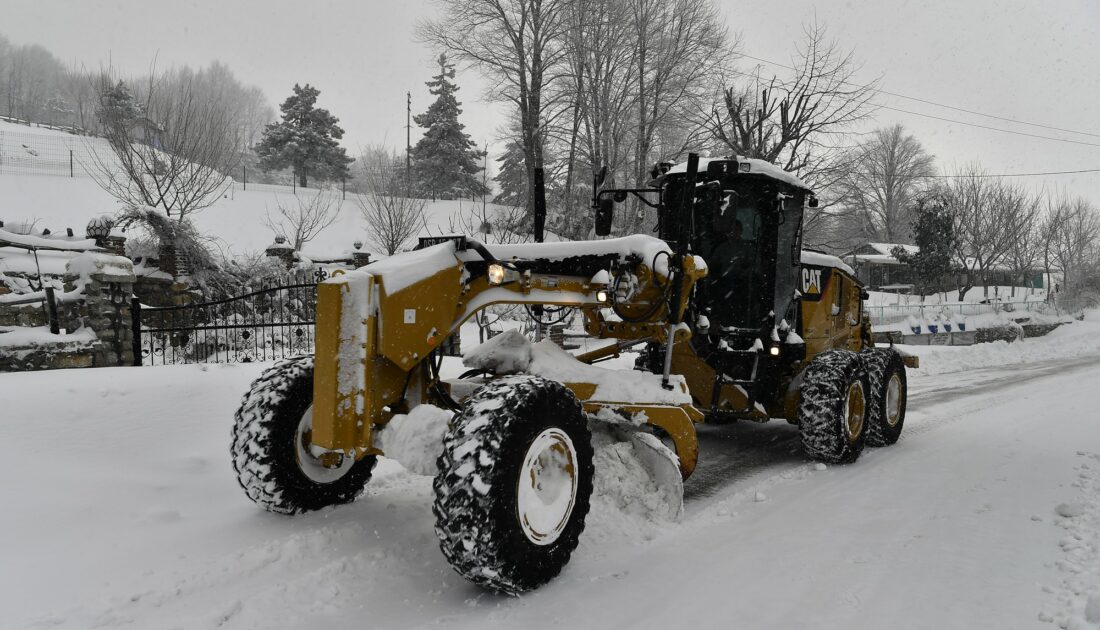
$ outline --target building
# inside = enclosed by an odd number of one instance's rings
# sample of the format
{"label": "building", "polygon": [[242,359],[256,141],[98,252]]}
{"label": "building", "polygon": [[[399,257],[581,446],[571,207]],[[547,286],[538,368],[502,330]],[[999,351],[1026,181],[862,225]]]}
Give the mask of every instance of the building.
{"label": "building", "polygon": [[[921,249],[916,245],[868,242],[840,256],[855,270],[858,278],[871,290],[906,293],[912,290],[918,281],[911,268],[897,259],[892,252],[898,246],[911,253],[918,253]],[[952,290],[964,285],[966,269],[970,269],[975,286],[980,282],[973,259],[956,262],[955,271],[940,279],[937,290]],[[1020,280],[1014,270],[1003,264],[986,271],[988,286],[1020,286]],[[1027,275],[1023,286],[1040,289],[1046,288],[1044,269],[1033,268]]]}

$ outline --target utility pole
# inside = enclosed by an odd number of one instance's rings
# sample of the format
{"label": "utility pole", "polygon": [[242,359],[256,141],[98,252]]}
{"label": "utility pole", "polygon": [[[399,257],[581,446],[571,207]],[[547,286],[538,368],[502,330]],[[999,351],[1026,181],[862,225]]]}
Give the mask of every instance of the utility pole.
{"label": "utility pole", "polygon": [[487,141],[483,141],[483,183],[482,202],[483,209],[482,211],[483,215],[487,215],[487,207],[486,209],[488,191],[487,182],[487,160],[488,148]]}
{"label": "utility pole", "polygon": [[411,92],[407,92],[407,123],[406,128],[407,132],[406,155],[406,198],[411,197]]}

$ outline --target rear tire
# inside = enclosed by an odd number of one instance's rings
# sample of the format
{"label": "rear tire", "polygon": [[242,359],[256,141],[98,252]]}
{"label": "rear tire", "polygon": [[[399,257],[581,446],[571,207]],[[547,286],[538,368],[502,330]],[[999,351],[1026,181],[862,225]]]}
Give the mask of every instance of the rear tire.
{"label": "rear tire", "polygon": [[593,452],[586,416],[572,392],[559,383],[524,374],[495,380],[474,393],[454,420],[445,439],[434,482],[436,527],[442,552],[456,572],[474,583],[502,593],[517,594],[534,589],[556,577],[567,563],[584,528],[594,477]]}
{"label": "rear tire", "polygon": [[236,413],[231,450],[233,464],[239,483],[251,500],[268,511],[286,514],[298,514],[352,501],[362,493],[376,462],[376,456],[367,456],[357,461],[346,455],[328,455],[329,461],[322,463],[309,443],[312,421],[313,356],[286,359],[265,371],[253,384]]}
{"label": "rear tire", "polygon": [[829,350],[817,355],[804,370],[798,417],[803,449],[811,458],[828,463],[849,463],[855,461],[863,450],[867,435],[867,404],[870,388],[863,363],[859,355],[847,350]]}
{"label": "rear tire", "polygon": [[867,370],[870,389],[867,435],[867,444],[871,446],[887,446],[896,443],[901,435],[904,423],[907,403],[907,382],[905,366],[901,355],[894,348],[872,348],[862,354]]}

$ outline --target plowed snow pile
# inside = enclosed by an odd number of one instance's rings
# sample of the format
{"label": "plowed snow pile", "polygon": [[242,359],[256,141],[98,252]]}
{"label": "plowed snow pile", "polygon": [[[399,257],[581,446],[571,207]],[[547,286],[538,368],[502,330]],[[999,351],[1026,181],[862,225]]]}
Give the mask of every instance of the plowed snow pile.
{"label": "plowed snow pile", "polygon": [[1070,359],[1100,354],[1100,310],[1086,312],[1084,321],[1077,321],[1061,326],[1047,335],[1013,342],[998,341],[967,346],[899,346],[906,352],[921,357],[921,365],[914,375],[935,375],[988,367],[1027,364],[1050,359]]}
{"label": "plowed snow pile", "polygon": [[[616,427],[600,420],[593,420],[590,424],[593,439],[595,475],[591,509],[586,532],[587,537],[601,539],[640,535],[649,537],[664,525],[679,519],[682,514],[683,492],[674,455],[650,434],[636,433],[631,426]],[[427,404],[416,407],[410,414],[395,416],[378,435],[380,446],[390,458],[414,475],[435,476],[436,462],[452,413]]]}

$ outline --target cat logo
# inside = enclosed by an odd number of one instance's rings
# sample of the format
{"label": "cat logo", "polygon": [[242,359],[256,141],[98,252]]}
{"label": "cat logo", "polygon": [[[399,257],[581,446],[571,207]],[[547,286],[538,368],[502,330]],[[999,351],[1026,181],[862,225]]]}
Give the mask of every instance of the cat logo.
{"label": "cat logo", "polygon": [[822,291],[821,282],[821,269],[816,269],[803,267],[802,272],[802,293],[809,295],[820,295]]}

